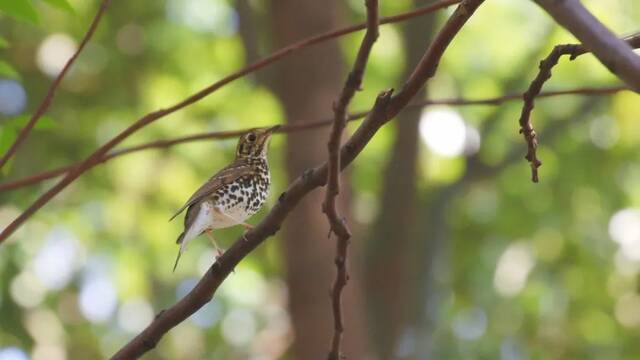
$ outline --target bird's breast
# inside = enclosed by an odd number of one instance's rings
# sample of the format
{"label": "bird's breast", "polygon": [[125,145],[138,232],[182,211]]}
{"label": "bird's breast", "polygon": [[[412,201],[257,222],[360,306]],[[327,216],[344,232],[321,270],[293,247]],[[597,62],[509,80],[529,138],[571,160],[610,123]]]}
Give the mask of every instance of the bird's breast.
{"label": "bird's breast", "polygon": [[270,181],[269,172],[265,174],[259,174],[240,178],[236,181],[226,185],[217,190],[214,199],[213,204],[221,209],[227,216],[214,216],[213,228],[219,228],[233,226],[245,221],[248,218],[256,213],[263,205],[268,195],[270,186]]}

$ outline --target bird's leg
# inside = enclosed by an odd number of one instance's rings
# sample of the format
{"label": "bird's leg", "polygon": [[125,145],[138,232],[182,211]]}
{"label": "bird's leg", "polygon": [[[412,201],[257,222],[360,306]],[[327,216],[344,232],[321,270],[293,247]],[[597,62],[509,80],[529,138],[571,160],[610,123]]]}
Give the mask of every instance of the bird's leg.
{"label": "bird's leg", "polygon": [[241,225],[245,228],[245,230],[242,236],[242,239],[246,242],[248,242],[248,240],[246,236],[247,233],[254,228],[254,226],[246,223],[242,223]]}
{"label": "bird's leg", "polygon": [[211,241],[214,246],[217,253],[216,259],[220,257],[224,253],[223,251],[218,245],[214,237],[213,236],[213,232],[211,229],[207,229],[205,232]]}

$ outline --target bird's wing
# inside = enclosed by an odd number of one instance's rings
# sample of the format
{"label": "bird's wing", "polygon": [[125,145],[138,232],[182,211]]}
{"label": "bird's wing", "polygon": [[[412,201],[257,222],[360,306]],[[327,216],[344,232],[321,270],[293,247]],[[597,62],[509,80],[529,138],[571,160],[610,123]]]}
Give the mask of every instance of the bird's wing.
{"label": "bird's wing", "polygon": [[195,204],[210,195],[223,186],[233,182],[241,177],[253,174],[255,170],[249,165],[242,164],[240,165],[234,163],[224,168],[214,175],[194,193],[184,205],[171,217],[170,221],[174,219],[174,218],[187,208]]}

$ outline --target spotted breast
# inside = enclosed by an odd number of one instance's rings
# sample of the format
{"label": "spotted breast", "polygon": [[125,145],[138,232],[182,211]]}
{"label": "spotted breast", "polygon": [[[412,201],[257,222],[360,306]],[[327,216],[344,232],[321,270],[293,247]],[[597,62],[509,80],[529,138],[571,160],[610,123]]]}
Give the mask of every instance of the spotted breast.
{"label": "spotted breast", "polygon": [[257,158],[259,159],[251,159],[251,166],[256,170],[255,174],[242,176],[235,181],[224,186],[219,189],[208,199],[214,207],[218,207],[226,216],[214,216],[210,224],[211,228],[216,229],[228,227],[236,225],[244,221],[259,211],[268,196],[270,187],[270,173],[266,159]]}

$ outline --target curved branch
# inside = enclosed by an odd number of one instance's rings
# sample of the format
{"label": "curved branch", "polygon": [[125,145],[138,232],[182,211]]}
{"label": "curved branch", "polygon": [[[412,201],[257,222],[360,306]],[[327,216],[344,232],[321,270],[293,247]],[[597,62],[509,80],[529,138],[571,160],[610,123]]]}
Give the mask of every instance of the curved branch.
{"label": "curved branch", "polygon": [[[279,198],[278,202],[261,222],[232,245],[212,266],[198,283],[195,288],[175,305],[157,315],[151,324],[116,354],[112,359],[136,359],[154,347],[164,334],[209,302],[219,286],[239,262],[268,237],[276,233],[287,216],[302,198],[312,190],[325,184],[327,179],[328,167],[326,163],[307,171],[293,182]],[[437,35],[436,39],[426,52],[428,56],[424,57],[401,91],[396,96],[392,96],[392,91],[384,91],[377,98],[372,110],[340,151],[340,168],[343,169],[355,159],[381,127],[403,108],[422,86],[415,86],[415,82],[422,81],[422,85],[434,71],[448,44],[484,0],[464,0]],[[421,67],[432,67],[427,69]]]}
{"label": "curved branch", "polygon": [[[206,140],[217,140],[233,138],[247,132],[248,128],[239,130],[210,132],[170,139],[154,141],[139,145],[111,151],[99,160],[101,164],[124,155],[148,149],[161,149],[185,143]],[[481,99],[472,99],[458,98],[420,101],[407,105],[407,107],[421,107],[435,105],[464,106],[497,106],[509,101],[520,100],[523,95],[514,93],[496,97]],[[0,193],[14,190],[29,186],[63,175],[80,163],[73,164],[35,174],[0,184]],[[621,91],[630,91],[626,86],[616,86],[614,87],[594,88],[590,87],[556,91],[541,92],[537,97],[542,98],[570,95],[599,96],[614,94]],[[332,124],[333,120],[329,118],[298,125],[284,125],[276,132],[281,133],[292,133],[324,127]],[[353,121],[361,119],[367,115],[367,111],[353,113],[348,115],[348,121]]]}
{"label": "curved branch", "polygon": [[12,156],[16,153],[18,148],[25,140],[38,121],[47,111],[53,99],[60,84],[67,73],[94,34],[102,17],[106,11],[111,0],[103,0],[89,28],[81,41],[79,46],[76,51],[66,63],[61,71],[54,80],[49,89],[45,97],[26,125],[21,130],[13,144],[0,159],[0,169],[5,165]]}
{"label": "curved branch", "polygon": [[330,226],[329,236],[333,231],[337,237],[337,241],[335,263],[337,271],[332,293],[332,304],[334,327],[331,349],[328,356],[328,360],[338,360],[342,358],[341,348],[344,329],[342,311],[342,291],[348,281],[348,272],[347,267],[349,239],[351,238],[351,233],[344,219],[338,213],[336,201],[340,191],[340,146],[343,132],[348,120],[347,109],[356,92],[360,89],[368,60],[373,46],[379,36],[378,25],[378,0],[366,0],[367,18],[367,30],[361,44],[352,70],[349,74],[337,101],[334,105],[334,119],[328,142],[328,169],[326,194],[323,206],[323,211],[326,215]]}
{"label": "curved branch", "polygon": [[[220,80],[201,90],[182,101],[168,108],[155,111],[148,114],[139,119],[104,145],[99,148],[81,163],[67,172],[64,178],[42,195],[6,227],[0,233],[0,243],[2,243],[28,219],[60,192],[84,173],[98,164],[108,152],[138,130],[162,118],[197,102],[226,85],[248,74],[252,73],[289,55],[306,47],[350,33],[361,30],[367,26],[364,24],[360,24],[333,31],[303,40],[279,50],[272,54]],[[459,2],[461,0],[443,0],[431,5],[403,14],[385,19],[385,23],[398,22],[409,18],[438,10]]]}
{"label": "curved branch", "polygon": [[[551,52],[545,59],[540,62],[539,69],[539,73],[530,85],[528,89],[522,96],[524,103],[519,120],[520,130],[527,144],[527,153],[525,157],[530,162],[532,177],[532,182],[539,182],[538,169],[542,164],[538,158],[536,150],[538,145],[538,141],[537,136],[530,118],[531,113],[534,107],[535,98],[539,95],[545,82],[550,79],[552,75],[551,71],[563,55],[570,55],[570,59],[573,60],[579,56],[589,52],[583,45],[577,44],[556,45]],[[640,33],[623,40],[631,47],[634,48],[640,48]]]}
{"label": "curved branch", "polygon": [[556,22],[564,27],[570,32],[612,72],[637,92],[640,92],[640,56],[634,53],[630,46],[614,34],[586,9],[579,0],[533,0],[554,18]]}

